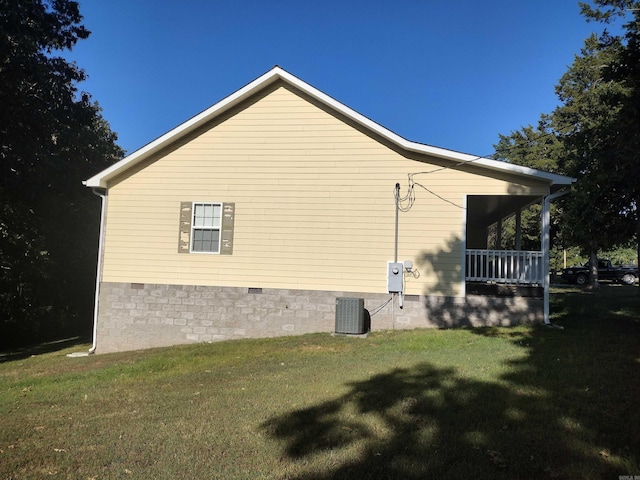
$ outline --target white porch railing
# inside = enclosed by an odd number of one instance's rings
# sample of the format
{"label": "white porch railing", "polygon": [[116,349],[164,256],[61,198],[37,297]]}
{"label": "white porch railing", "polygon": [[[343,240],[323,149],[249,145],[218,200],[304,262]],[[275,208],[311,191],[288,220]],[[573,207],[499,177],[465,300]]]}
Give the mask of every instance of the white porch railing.
{"label": "white porch railing", "polygon": [[466,253],[466,273],[465,280],[470,281],[477,281],[514,284],[543,284],[543,256],[541,251],[492,250],[468,249]]}

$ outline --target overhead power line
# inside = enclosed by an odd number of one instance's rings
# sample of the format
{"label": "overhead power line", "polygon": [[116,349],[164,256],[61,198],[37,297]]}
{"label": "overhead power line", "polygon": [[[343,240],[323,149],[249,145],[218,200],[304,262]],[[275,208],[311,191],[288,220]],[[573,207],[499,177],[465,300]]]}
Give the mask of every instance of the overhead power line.
{"label": "overhead power line", "polygon": [[[408,212],[413,206],[415,202],[415,186],[420,187],[435,197],[460,209],[465,209],[465,207],[443,197],[432,190],[423,184],[415,181],[414,177],[418,175],[427,175],[465,165],[485,159],[500,161],[494,158],[499,152],[495,152],[482,156],[478,156],[469,160],[462,160],[452,165],[435,168],[431,170],[406,174],[408,178],[407,193],[401,197],[398,191],[394,190],[394,195],[396,204],[399,210],[403,212]],[[523,137],[526,140],[525,144],[532,144],[546,137],[562,134],[562,130],[575,127],[574,124],[568,124],[552,131],[544,133],[532,138]],[[514,144],[501,150],[500,153],[503,154],[517,148],[522,148],[524,144]]]}

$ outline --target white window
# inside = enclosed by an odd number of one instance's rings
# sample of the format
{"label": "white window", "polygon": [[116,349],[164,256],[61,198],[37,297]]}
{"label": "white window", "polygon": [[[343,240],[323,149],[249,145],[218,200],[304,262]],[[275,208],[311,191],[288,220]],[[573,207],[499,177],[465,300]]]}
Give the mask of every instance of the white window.
{"label": "white window", "polygon": [[194,203],[192,209],[191,234],[191,252],[220,253],[220,239],[222,210],[222,204],[218,203]]}

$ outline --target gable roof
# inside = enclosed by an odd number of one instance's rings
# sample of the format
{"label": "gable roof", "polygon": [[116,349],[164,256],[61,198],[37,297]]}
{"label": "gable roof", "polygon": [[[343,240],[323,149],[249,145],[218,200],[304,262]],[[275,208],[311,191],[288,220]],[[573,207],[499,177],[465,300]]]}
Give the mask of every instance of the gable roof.
{"label": "gable roof", "polygon": [[542,181],[552,185],[569,185],[576,180],[566,176],[542,171],[526,167],[409,141],[357,112],[296,77],[277,65],[269,71],[222,100],[146,145],[132,153],[110,167],[83,182],[85,186],[93,188],[107,188],[108,181],[186,135],[237,105],[258,92],[279,81],[289,84],[359,125],[364,129],[376,134],[406,151],[429,155],[463,165],[469,163],[484,169],[518,175]]}

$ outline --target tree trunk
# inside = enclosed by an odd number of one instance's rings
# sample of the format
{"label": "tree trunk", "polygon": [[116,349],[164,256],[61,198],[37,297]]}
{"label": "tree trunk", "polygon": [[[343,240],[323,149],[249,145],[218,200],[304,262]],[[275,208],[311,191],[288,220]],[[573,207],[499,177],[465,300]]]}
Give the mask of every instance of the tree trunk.
{"label": "tree trunk", "polygon": [[597,289],[601,287],[598,281],[598,257],[597,259],[598,248],[596,243],[592,242],[590,246],[589,276],[590,276],[590,289]]}

